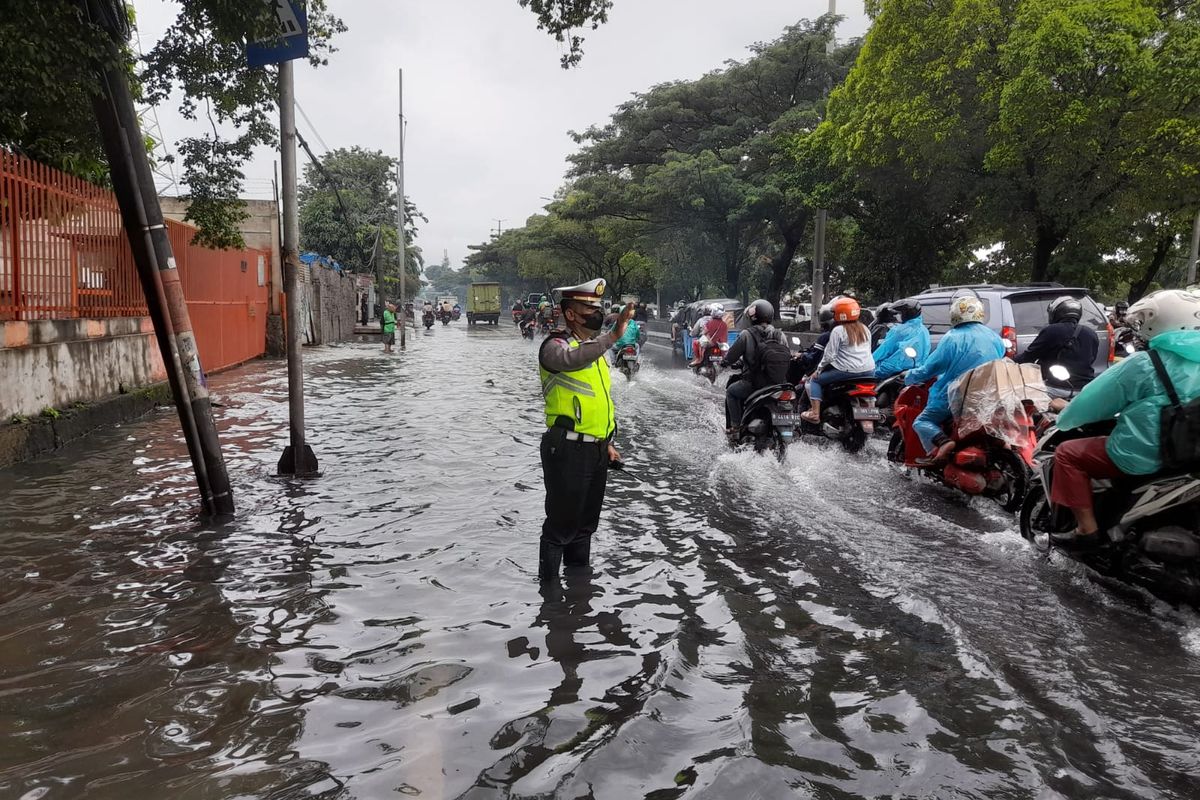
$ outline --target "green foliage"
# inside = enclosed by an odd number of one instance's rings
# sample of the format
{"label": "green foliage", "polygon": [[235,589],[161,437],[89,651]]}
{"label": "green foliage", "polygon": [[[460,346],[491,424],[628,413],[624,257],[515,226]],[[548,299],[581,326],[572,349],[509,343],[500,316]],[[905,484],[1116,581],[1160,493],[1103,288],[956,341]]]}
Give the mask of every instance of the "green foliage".
{"label": "green foliage", "polygon": [[[311,162],[305,166],[303,181],[299,188],[299,214],[302,248],[333,258],[352,271],[384,275],[384,289],[390,294],[398,291],[399,240],[396,232],[397,206],[396,161],[382,152],[353,147],[336,149],[322,156],[319,168]],[[414,244],[418,233],[417,221],[428,221],[410,199],[406,199],[407,272],[415,289],[423,264],[421,249]]]}
{"label": "green foliage", "polygon": [[589,27],[594,30],[607,21],[607,15],[612,6],[612,0],[518,0],[521,7],[528,8],[533,11],[538,20],[538,28],[549,32],[559,43],[566,44],[569,50],[562,56],[561,62],[564,69],[577,65],[582,58],[582,38],[571,31]]}
{"label": "green foliage", "polygon": [[43,408],[40,414],[43,418],[52,419],[58,419],[62,416],[61,412],[54,408],[48,406]]}

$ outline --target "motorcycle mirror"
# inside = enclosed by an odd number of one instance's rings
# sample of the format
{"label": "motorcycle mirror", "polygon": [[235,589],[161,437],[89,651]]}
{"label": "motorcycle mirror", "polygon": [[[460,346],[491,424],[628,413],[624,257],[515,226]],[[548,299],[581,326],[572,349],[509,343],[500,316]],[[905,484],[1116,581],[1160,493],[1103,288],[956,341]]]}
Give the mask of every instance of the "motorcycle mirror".
{"label": "motorcycle mirror", "polygon": [[917,355],[917,351],[912,346],[905,348],[904,353],[908,358],[912,359],[916,359]]}
{"label": "motorcycle mirror", "polygon": [[1049,371],[1052,377],[1060,381],[1067,381],[1070,377],[1070,373],[1068,369],[1058,363],[1050,367]]}

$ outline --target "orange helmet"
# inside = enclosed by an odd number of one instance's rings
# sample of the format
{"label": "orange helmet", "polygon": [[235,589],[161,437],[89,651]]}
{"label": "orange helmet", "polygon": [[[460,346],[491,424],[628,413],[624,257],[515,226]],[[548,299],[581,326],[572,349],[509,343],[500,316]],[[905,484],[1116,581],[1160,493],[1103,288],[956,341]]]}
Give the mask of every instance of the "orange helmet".
{"label": "orange helmet", "polygon": [[832,302],[832,310],[835,323],[853,322],[859,320],[861,313],[861,308],[858,302],[854,298],[848,297],[840,297]]}

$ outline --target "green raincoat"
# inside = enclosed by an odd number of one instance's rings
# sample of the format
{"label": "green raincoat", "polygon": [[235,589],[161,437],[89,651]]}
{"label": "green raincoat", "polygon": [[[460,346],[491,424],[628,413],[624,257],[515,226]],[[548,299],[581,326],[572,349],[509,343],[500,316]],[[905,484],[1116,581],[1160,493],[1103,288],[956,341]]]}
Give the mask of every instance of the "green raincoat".
{"label": "green raincoat", "polygon": [[[1148,353],[1140,351],[1107,370],[1086,386],[1059,417],[1058,426],[1065,430],[1118,417],[1116,428],[1107,443],[1107,453],[1121,471],[1131,475],[1148,475],[1161,471],[1159,427],[1162,408],[1169,404],[1165,389],[1159,379]],[[1200,395],[1200,331],[1174,331],[1157,335],[1150,343],[1150,347],[1159,353],[1180,399],[1185,404]]]}

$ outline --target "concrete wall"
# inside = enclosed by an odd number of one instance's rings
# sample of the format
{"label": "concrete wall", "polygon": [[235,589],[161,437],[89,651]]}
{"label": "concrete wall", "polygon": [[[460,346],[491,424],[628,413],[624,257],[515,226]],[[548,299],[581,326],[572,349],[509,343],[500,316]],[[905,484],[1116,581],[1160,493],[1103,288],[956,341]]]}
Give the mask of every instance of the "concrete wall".
{"label": "concrete wall", "polygon": [[153,326],[149,316],[105,319],[10,321],[0,325],[0,425],[14,416],[37,416],[45,407],[62,408],[144,388],[166,379],[166,374],[153,333]]}
{"label": "concrete wall", "polygon": [[306,343],[316,345],[345,341],[352,339],[358,313],[358,298],[357,279],[353,276],[320,266],[313,266],[311,282],[306,285],[309,292],[309,316],[306,333]]}

